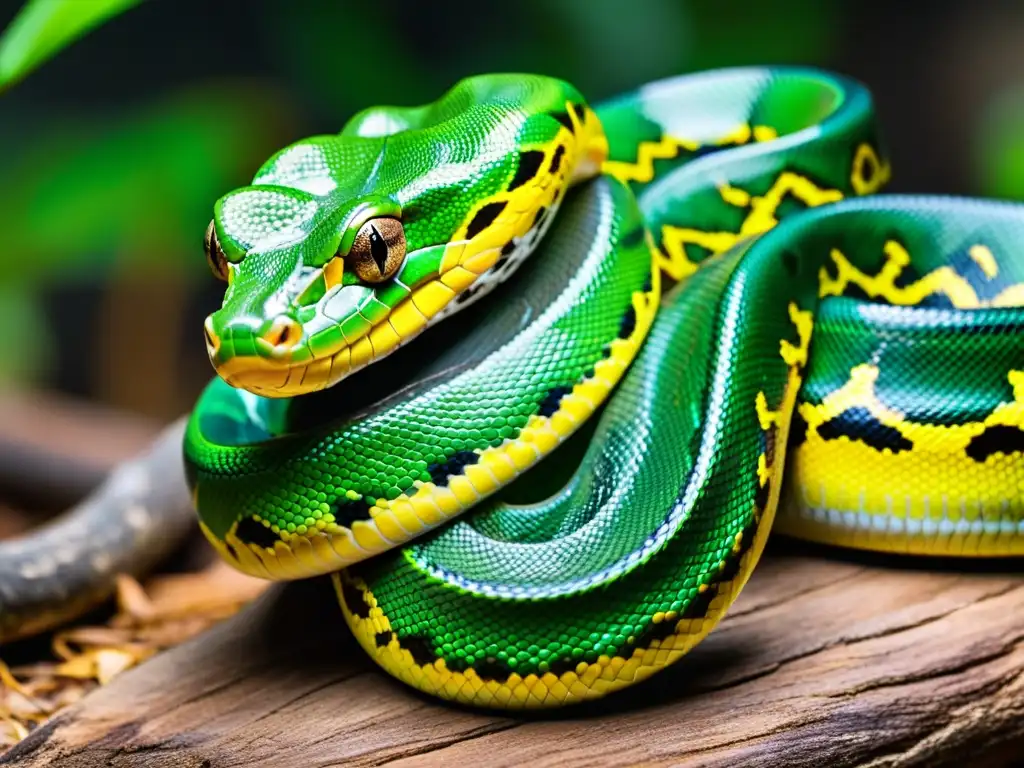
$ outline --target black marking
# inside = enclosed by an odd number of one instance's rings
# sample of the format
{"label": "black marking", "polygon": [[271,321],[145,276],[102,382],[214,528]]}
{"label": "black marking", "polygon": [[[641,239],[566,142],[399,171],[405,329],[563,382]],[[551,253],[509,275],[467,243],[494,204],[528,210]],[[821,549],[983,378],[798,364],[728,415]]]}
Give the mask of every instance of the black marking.
{"label": "black marking", "polygon": [[430,643],[425,637],[418,635],[411,635],[398,638],[401,647],[409,651],[412,656],[415,663],[421,666],[426,666],[432,664],[438,657]]}
{"label": "black marking", "polygon": [[544,399],[539,406],[539,415],[546,417],[550,417],[558,410],[561,399],[572,391],[571,387],[557,386],[548,391]]}
{"label": "black marking", "polygon": [[[704,592],[698,594],[684,610],[680,617],[686,619],[695,619],[705,617],[709,611],[711,603],[719,592],[722,586],[732,581],[739,573],[740,565],[743,558],[752,547],[761,521],[760,511],[758,511],[744,528],[742,532],[738,550],[732,552],[726,557],[724,566],[713,577]],[[767,500],[768,482],[764,487],[763,492],[755,474],[755,482],[758,486],[758,495],[764,492]],[[759,506],[759,510],[764,508]]]}
{"label": "black marking", "polygon": [[228,541],[224,541],[224,544],[233,559],[238,560],[239,558],[238,554],[234,546]]}
{"label": "black marking", "polygon": [[641,227],[636,227],[621,236],[620,243],[623,247],[634,247],[639,245],[645,240],[645,230]]}
{"label": "black marking", "polygon": [[553,154],[549,167],[549,173],[554,174],[560,171],[562,162],[565,154],[565,145],[559,145]]}
{"label": "black marking", "polygon": [[872,297],[858,284],[852,281],[847,283],[843,290],[841,295],[845,297],[854,298],[863,301],[873,301]]}
{"label": "black marking", "polygon": [[359,618],[364,619],[368,618],[370,613],[370,607],[365,598],[364,592],[348,582],[343,580],[342,583],[342,597],[349,612],[353,615]]}
{"label": "black marking", "polygon": [[492,680],[503,684],[511,675],[513,671],[506,662],[494,657],[488,657],[483,660],[475,663],[471,665],[481,679],[486,680]]}
{"label": "black marking", "polygon": [[770,478],[765,481],[764,485],[761,485],[759,479],[757,482],[757,488],[755,494],[755,504],[758,510],[763,511],[766,507],[770,498],[771,488],[771,480]]}
{"label": "black marking", "polygon": [[[911,263],[902,268],[893,280],[893,286],[901,290],[907,288],[920,280],[923,276],[913,262],[913,256],[909,248],[900,238],[897,231],[893,231],[884,238],[886,242],[892,242],[902,247],[911,257]],[[971,280],[969,275],[963,275],[964,268],[969,264],[974,264],[965,251],[958,256],[954,254],[950,259],[950,266],[970,283],[976,291],[980,288],[984,289],[982,281]],[[943,293],[933,293],[924,297],[917,306],[951,310],[956,309],[950,297]],[[858,286],[855,290],[847,290],[843,294],[863,299],[871,299]]]}
{"label": "black marking", "polygon": [[384,631],[375,634],[375,645],[382,648],[388,645],[393,637],[393,633],[390,631]]}
{"label": "black marking", "polygon": [[507,258],[510,255],[516,250],[516,244],[512,239],[503,246],[500,252],[500,258],[503,259]]}
{"label": "black marking", "polygon": [[478,210],[474,217],[467,228],[466,237],[471,239],[491,225],[508,203],[504,201],[488,203]]}
{"label": "black marking", "polygon": [[[652,620],[639,636],[635,639],[634,647],[644,648],[649,646],[655,641],[660,641],[672,636],[675,632],[679,618],[671,620],[666,620],[656,623]],[[627,653],[621,652],[618,654],[628,658],[633,653]]]}
{"label": "black marking", "polygon": [[636,323],[636,313],[634,308],[631,304],[626,311],[621,321],[618,337],[622,339],[628,339],[635,329]]}
{"label": "black marking", "polygon": [[763,433],[764,441],[764,452],[766,463],[770,466],[774,464],[777,441],[777,428],[773,427]]}
{"label": "black marking", "polygon": [[565,110],[549,114],[553,118],[566,128],[570,133],[574,132],[574,125],[568,113]]}
{"label": "black marking", "polygon": [[792,417],[790,428],[789,442],[791,449],[795,449],[804,443],[807,438],[808,424],[797,409],[795,410]]}
{"label": "black marking", "polygon": [[865,408],[858,406],[846,410],[818,427],[818,435],[825,440],[833,440],[844,436],[852,440],[858,440],[878,451],[887,449],[895,453],[912,450],[913,444],[896,429],[882,423]]}
{"label": "black marking", "polygon": [[710,609],[710,605],[718,591],[717,585],[708,585],[704,592],[700,592],[693,598],[680,615],[681,619],[695,619],[705,617]]}
{"label": "black marking", "polygon": [[547,212],[547,208],[544,206],[540,206],[537,211],[533,222],[531,226],[531,230],[536,230],[542,225],[544,217]]}
{"label": "black marking", "polygon": [[607,344],[602,347],[602,357],[606,359],[611,357],[612,353],[612,349],[611,345]]}
{"label": "black marking", "polygon": [[428,466],[427,470],[430,475],[431,482],[438,486],[447,486],[449,476],[461,474],[466,466],[478,463],[480,456],[476,452],[463,450],[455,453],[443,463],[435,463]]}
{"label": "black marking", "polygon": [[839,267],[835,259],[831,258],[826,260],[821,269],[826,279],[833,282],[839,279]]}
{"label": "black marking", "polygon": [[[911,255],[911,263],[903,267],[896,275],[893,281],[893,285],[899,289],[905,289],[919,280],[921,276],[919,272],[915,267],[913,263],[913,258]],[[909,248],[903,243],[894,234],[885,238],[885,242],[892,242],[897,244],[909,253]],[[923,306],[929,297],[925,297],[922,303]]]}
{"label": "black marking", "polygon": [[650,293],[653,288],[653,276],[649,273],[646,278],[643,284],[642,289],[643,293]]}
{"label": "black marking", "polygon": [[529,150],[520,152],[517,170],[515,175],[507,188],[509,192],[521,186],[534,177],[539,170],[544,158],[544,152],[539,150]]}
{"label": "black marking", "polygon": [[979,462],[984,462],[988,457],[998,453],[1009,455],[1015,453],[1024,453],[1024,429],[1007,425],[991,425],[979,434],[972,438],[966,449],[966,454],[972,459]]}
{"label": "black marking", "polygon": [[980,237],[953,253],[947,259],[949,266],[969,283],[981,301],[989,301],[995,298],[1014,282],[1003,273],[998,273],[991,278],[985,272],[981,265],[970,256],[970,250],[973,245],[983,245]]}
{"label": "black marking", "polygon": [[272,549],[277,541],[281,540],[279,536],[272,531],[269,527],[251,517],[246,517],[238,522],[235,530],[235,534],[241,541],[254,544],[263,548]]}
{"label": "black marking", "polygon": [[558,677],[567,672],[574,671],[578,667],[579,662],[570,658],[562,658],[549,663],[548,671]]}
{"label": "black marking", "polygon": [[583,376],[584,380],[593,378],[595,374],[595,369],[592,365],[584,372]]}
{"label": "black marking", "polygon": [[787,250],[782,252],[782,260],[785,271],[791,276],[796,276],[799,271],[799,260],[796,254],[789,250]]}
{"label": "black marking", "polygon": [[331,506],[330,511],[334,518],[335,523],[349,528],[355,520],[366,520],[371,518],[371,509],[373,505],[364,497],[354,500],[342,496],[334,501]]}
{"label": "black marking", "polygon": [[871,154],[854,154],[854,160],[858,157],[862,158],[859,164],[859,168],[861,179],[866,183],[871,183],[879,169],[879,160],[877,158],[879,154],[876,148],[870,144],[864,144],[871,150]]}
{"label": "black marking", "polygon": [[739,574],[740,566],[743,557],[752,546],[760,521],[760,513],[758,513],[742,531],[739,550],[729,555],[726,560],[726,564],[715,577],[716,584],[724,584],[733,581]]}

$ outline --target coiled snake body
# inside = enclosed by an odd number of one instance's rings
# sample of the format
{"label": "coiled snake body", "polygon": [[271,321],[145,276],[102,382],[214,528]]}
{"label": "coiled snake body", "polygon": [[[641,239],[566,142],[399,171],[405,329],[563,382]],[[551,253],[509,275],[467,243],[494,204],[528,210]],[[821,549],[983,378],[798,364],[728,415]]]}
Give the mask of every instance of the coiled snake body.
{"label": "coiled snake body", "polygon": [[363,648],[390,674],[430,694],[487,707],[549,707],[595,698],[643,679],[681,657],[714,627],[754,569],[777,510],[776,530],[833,544],[910,553],[993,555],[1024,552],[1024,261],[1018,253],[1024,218],[1021,207],[956,199],[870,196],[888,180],[889,169],[866,90],[845,78],[805,69],[739,69],[666,80],[592,109],[572,86],[546,77],[490,76],[467,79],[434,104],[415,109],[377,108],[357,115],[339,135],[300,142],[271,158],[248,187],[220,199],[207,243],[214,269],[230,281],[223,306],[206,324],[211,358],[219,373],[193,412],[184,447],[203,529],[224,558],[246,572],[279,580],[331,573],[346,620]]}
{"label": "coiled snake body", "polygon": [[874,195],[890,178],[868,92],[845,77],[803,68],[729,69],[666,80],[592,108],[570,84],[543,76],[497,75],[468,78],[434,103],[415,108],[374,108],[356,115],[339,134],[300,141],[269,159],[250,185],[218,200],[206,243],[213,270],[228,282],[223,307],[207,320],[207,346],[217,372],[189,419],[184,446],[189,485],[205,534],[225,559],[247,573],[279,580],[331,573],[347,623],[366,652],[390,674],[429,694],[489,708],[553,707],[598,697],[641,680],[679,659],[717,624],[755,568],[770,528],[810,540],[890,552],[985,556],[1024,553],[1024,208],[1007,204],[951,198]]}

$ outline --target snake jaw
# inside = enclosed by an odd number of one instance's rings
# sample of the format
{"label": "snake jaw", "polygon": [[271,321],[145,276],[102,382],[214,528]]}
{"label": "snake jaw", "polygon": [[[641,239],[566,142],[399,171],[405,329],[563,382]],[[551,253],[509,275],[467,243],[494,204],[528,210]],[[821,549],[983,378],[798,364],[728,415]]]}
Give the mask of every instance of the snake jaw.
{"label": "snake jaw", "polygon": [[[286,398],[321,391],[390,354],[419,335],[422,331],[486,295],[512,274],[534,250],[555,219],[567,180],[560,184],[547,183],[538,194],[526,198],[518,205],[507,205],[489,226],[472,238],[459,237],[441,247],[429,248],[419,257],[411,255],[406,266],[384,288],[392,297],[387,303],[379,301],[380,292],[368,293],[365,302],[353,297],[354,308],[348,311],[345,321],[333,320],[323,309],[343,291],[357,287],[334,285],[317,303],[317,318],[331,320],[327,326],[310,333],[309,322],[301,335],[304,343],[285,348],[259,336],[253,340],[256,354],[224,358],[219,353],[220,343],[210,357],[218,374],[230,385],[267,398]],[[431,261],[425,275],[407,285],[401,279],[424,269],[417,259]],[[372,320],[365,315],[373,302],[380,314]]]}
{"label": "snake jaw", "polygon": [[429,326],[447,316],[454,301],[472,287],[481,274],[492,267],[500,257],[500,249],[490,249],[476,255],[470,266],[452,265],[437,278],[412,291],[385,316],[350,339],[345,338],[339,345],[323,349],[314,354],[307,345],[300,348],[313,359],[298,363],[294,362],[294,350],[271,346],[266,340],[257,340],[258,355],[231,358],[225,361],[218,361],[212,356],[217,373],[228,384],[260,396],[276,398],[292,397],[323,390],[388,355],[413,339]]}

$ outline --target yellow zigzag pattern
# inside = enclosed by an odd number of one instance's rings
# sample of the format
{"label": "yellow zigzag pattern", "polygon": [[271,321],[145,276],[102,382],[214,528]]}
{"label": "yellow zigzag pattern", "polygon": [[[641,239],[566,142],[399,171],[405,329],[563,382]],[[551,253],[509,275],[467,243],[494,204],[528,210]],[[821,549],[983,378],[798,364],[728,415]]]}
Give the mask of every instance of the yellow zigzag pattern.
{"label": "yellow zigzag pattern", "polygon": [[[956,309],[974,309],[988,307],[1012,307],[1024,305],[1024,282],[1009,286],[991,300],[982,300],[967,280],[950,266],[939,267],[914,282],[901,288],[896,284],[903,271],[911,262],[910,255],[902,245],[894,240],[884,244],[885,263],[876,275],[868,275],[857,268],[836,248],[830,252],[837,271],[836,277],[831,279],[823,268],[820,273],[820,297],[842,295],[850,284],[855,285],[872,297],[882,297],[891,304],[908,306],[920,304],[924,299],[934,295],[945,295]],[[990,280],[998,275],[998,265],[991,251],[985,245],[975,245],[969,250],[970,257],[978,264]]]}
{"label": "yellow zigzag pattern", "polygon": [[738,232],[710,231],[667,225],[662,226],[662,246],[666,256],[659,260],[660,268],[674,280],[678,281],[696,272],[699,265],[687,254],[687,245],[694,245],[708,249],[714,255],[730,248],[742,239],[768,231],[778,223],[777,212],[782,203],[789,196],[810,207],[841,200],[843,195],[840,190],[819,187],[806,177],[786,170],[778,176],[770,189],[763,196],[753,196],[741,189],[724,184],[719,186],[719,192],[726,203],[735,207],[747,209],[747,214]]}
{"label": "yellow zigzag pattern", "polygon": [[[674,158],[684,151],[693,152],[704,146],[700,142],[665,135],[655,141],[643,141],[638,145],[636,162],[606,161],[601,170],[624,182],[649,183],[654,177],[654,161]],[[770,126],[752,126],[745,124],[713,143],[719,146],[748,144],[752,137],[755,141],[765,141],[777,138],[777,132]]]}
{"label": "yellow zigzag pattern", "polygon": [[[662,247],[664,254],[658,261],[661,269],[674,281],[681,280],[697,270],[698,265],[687,253],[687,245],[699,246],[715,254],[728,250],[741,239],[768,231],[778,223],[776,212],[788,196],[810,207],[840,200],[844,196],[840,190],[816,186],[809,178],[787,170],[778,176],[772,186],[764,195],[754,196],[743,190],[726,184],[718,185],[724,203],[749,210],[738,232],[712,231],[666,225],[662,227]],[[639,144],[636,162],[606,161],[602,170],[623,181],[650,182],[654,177],[654,160],[675,158],[681,151],[696,151],[702,145],[695,141],[665,136],[658,140]],[[882,159],[870,144],[862,143],[856,148],[850,174],[851,187],[857,195],[873,194],[891,178],[890,164]],[[718,146],[747,144],[751,141],[767,141],[777,138],[777,132],[772,127],[743,125],[716,142]]]}

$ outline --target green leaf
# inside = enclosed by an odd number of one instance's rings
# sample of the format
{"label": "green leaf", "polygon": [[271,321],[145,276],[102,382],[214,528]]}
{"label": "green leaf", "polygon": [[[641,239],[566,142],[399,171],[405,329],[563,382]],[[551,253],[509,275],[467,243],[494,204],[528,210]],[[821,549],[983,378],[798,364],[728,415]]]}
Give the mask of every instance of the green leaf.
{"label": "green leaf", "polygon": [[14,384],[23,385],[36,382],[45,374],[54,361],[55,342],[38,293],[27,287],[0,286],[0,323],[7,331],[0,335],[0,388]]}
{"label": "green leaf", "polygon": [[202,238],[216,199],[237,186],[247,184],[262,161],[296,135],[292,117],[298,111],[286,94],[254,81],[223,81],[191,87],[122,114],[72,115],[8,149],[0,170],[0,232],[5,233],[0,259],[0,286],[93,278],[116,269],[128,268],[209,277],[202,250]]}
{"label": "green leaf", "polygon": [[28,0],[0,38],[0,92],[9,87],[73,42],[106,20],[139,4],[142,0]]}
{"label": "green leaf", "polygon": [[1017,86],[998,93],[981,111],[973,139],[973,168],[979,194],[986,197],[994,197],[1012,200],[1024,200],[1024,87]]}

